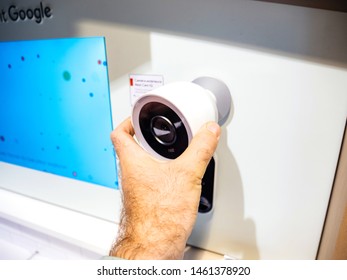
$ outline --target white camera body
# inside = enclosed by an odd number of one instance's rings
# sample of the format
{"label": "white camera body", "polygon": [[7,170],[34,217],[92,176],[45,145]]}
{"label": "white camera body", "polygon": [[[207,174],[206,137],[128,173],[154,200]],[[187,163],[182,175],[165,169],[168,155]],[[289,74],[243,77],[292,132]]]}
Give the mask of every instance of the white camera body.
{"label": "white camera body", "polygon": [[168,84],[149,92],[135,101],[132,112],[132,121],[135,133],[137,139],[144,149],[154,156],[163,160],[167,160],[176,158],[183,153],[196,133],[205,122],[212,121],[218,122],[221,126],[229,116],[231,109],[231,98],[229,89],[222,81],[208,77],[202,77],[196,79],[192,82],[179,81]]}

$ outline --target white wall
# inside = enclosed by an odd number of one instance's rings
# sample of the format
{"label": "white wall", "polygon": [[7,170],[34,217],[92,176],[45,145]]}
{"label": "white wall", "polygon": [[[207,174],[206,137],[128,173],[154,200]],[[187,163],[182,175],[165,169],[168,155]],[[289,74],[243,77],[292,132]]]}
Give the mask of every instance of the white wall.
{"label": "white wall", "polygon": [[[201,75],[208,75],[220,78],[226,82],[231,90],[235,112],[233,118],[227,122],[217,153],[217,193],[213,215],[200,215],[191,240],[193,244],[242,258],[315,258],[333,180],[347,113],[347,70],[343,69],[223,44],[212,43],[188,38],[156,33],[152,35],[152,70],[165,76],[166,80],[191,80]],[[199,106],[198,100],[191,106]]]}
{"label": "white wall", "polygon": [[[235,114],[226,125],[217,154],[217,201],[213,215],[200,216],[190,242],[208,249],[241,258],[260,258],[311,259],[315,258],[333,179],[344,126],[347,114],[347,32],[347,14],[343,13],[253,1],[227,0],[179,0],[173,1],[145,0],[110,1],[50,0],[54,18],[47,19],[41,24],[30,22],[0,23],[0,40],[105,35],[107,40],[112,94],[112,106],[115,126],[130,113],[127,74],[131,72],[153,72],[164,75],[166,83],[178,79],[190,80],[200,75],[213,75],[225,80],[232,92]],[[40,2],[34,0],[17,1],[17,6],[34,7]],[[3,0],[0,5],[0,9],[9,6],[11,1]],[[41,199],[43,193],[39,190],[30,196]],[[5,169],[0,169],[0,181],[6,173]],[[101,214],[97,210],[97,216],[110,217],[110,213]],[[82,212],[95,213],[93,208]]]}

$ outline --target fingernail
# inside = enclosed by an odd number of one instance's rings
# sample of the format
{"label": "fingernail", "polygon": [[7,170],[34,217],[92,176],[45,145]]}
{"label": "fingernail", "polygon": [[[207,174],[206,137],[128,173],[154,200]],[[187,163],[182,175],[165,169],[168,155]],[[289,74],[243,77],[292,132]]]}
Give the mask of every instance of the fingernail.
{"label": "fingernail", "polygon": [[220,131],[220,126],[216,123],[212,122],[208,124],[207,129],[213,133],[218,137],[219,137]]}

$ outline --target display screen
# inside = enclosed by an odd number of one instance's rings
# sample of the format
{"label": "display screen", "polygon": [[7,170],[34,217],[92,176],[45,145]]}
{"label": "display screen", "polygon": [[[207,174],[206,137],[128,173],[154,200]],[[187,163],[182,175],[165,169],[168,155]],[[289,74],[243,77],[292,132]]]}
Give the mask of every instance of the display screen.
{"label": "display screen", "polygon": [[114,189],[118,189],[118,182],[114,152],[110,138],[112,124],[105,40],[101,36],[91,38],[75,38],[6,42],[0,42],[0,160],[5,162],[88,182]]}

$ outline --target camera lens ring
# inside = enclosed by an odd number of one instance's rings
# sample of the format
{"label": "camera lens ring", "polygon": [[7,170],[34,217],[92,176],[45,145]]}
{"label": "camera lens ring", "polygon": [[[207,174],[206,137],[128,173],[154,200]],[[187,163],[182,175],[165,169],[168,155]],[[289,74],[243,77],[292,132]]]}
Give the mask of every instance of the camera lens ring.
{"label": "camera lens ring", "polygon": [[176,128],[175,127],[170,120],[166,117],[161,115],[157,115],[157,116],[152,117],[150,124],[150,128],[153,135],[156,140],[161,144],[167,146],[169,146],[175,143],[177,138]]}
{"label": "camera lens ring", "polygon": [[[146,94],[145,96],[141,97],[135,102],[132,113],[132,122],[137,140],[143,148],[159,159],[164,160],[174,159],[181,155],[188,146],[193,136],[190,126],[183,113],[170,101],[164,97],[153,94]],[[168,146],[162,144],[157,141],[150,130],[150,121],[153,116],[160,115],[167,116],[175,127],[177,137],[176,141],[172,145]],[[164,112],[170,111],[175,117],[169,116]],[[162,108],[164,110],[163,114]]]}

